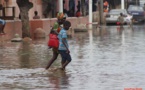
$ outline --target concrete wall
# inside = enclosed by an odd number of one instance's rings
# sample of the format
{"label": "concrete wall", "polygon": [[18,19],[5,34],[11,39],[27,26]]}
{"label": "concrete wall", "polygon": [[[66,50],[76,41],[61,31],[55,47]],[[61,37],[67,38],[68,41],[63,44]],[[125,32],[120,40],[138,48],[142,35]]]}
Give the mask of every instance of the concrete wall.
{"label": "concrete wall", "polygon": [[[30,20],[30,27],[31,25],[30,31],[33,39],[34,35],[34,30],[35,32],[36,28],[40,28],[45,29],[43,30],[47,33],[45,34],[48,35],[50,31],[51,26],[53,26],[54,22],[56,22],[57,19],[55,18],[51,18],[53,19],[42,19]],[[21,37],[22,35],[22,25],[20,20],[7,20],[6,26],[5,26],[4,30],[6,33],[5,37],[4,35],[5,39],[5,40],[9,40],[13,38],[16,33],[18,33]],[[88,22],[88,17],[78,17],[80,18],[75,17],[71,17],[66,19],[71,22],[72,26],[71,25],[72,29],[77,27],[77,25],[82,24],[87,24]]]}

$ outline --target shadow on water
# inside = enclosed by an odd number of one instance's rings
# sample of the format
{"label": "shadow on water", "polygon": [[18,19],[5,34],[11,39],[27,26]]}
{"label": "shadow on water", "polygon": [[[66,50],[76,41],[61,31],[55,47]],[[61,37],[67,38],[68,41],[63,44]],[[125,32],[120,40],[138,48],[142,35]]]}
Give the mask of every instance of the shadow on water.
{"label": "shadow on water", "polygon": [[44,70],[45,67],[52,55],[52,51],[47,46],[47,39],[39,40],[34,40],[30,43],[25,43],[19,42],[21,43],[5,42],[1,43],[0,50],[0,90],[10,90],[15,89],[22,90],[20,89],[33,90],[107,90],[123,90],[124,88],[128,88],[137,87],[144,88],[145,78],[145,70],[144,72],[145,65],[144,61],[145,57],[145,47],[144,49],[145,43],[145,30],[143,25],[139,26],[134,24],[133,30],[124,25],[124,30],[117,30],[117,26],[103,26],[100,28],[93,28],[93,30],[89,30],[86,32],[75,32],[69,37],[68,41],[70,48],[72,59],[73,59],[66,69],[66,71],[62,71],[56,68],[60,67],[60,59],[61,61],[60,55],[51,67],[51,70],[45,71]]}

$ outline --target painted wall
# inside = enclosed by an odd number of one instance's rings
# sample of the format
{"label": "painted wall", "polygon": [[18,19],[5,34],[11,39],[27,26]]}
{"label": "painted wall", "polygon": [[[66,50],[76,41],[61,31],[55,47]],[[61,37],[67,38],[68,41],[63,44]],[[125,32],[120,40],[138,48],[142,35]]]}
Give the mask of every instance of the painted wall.
{"label": "painted wall", "polygon": [[[38,28],[42,28],[46,33],[46,35],[48,35],[50,31],[51,26],[53,26],[54,22],[56,22],[57,19],[56,18],[53,18],[49,19],[42,19],[30,20],[30,22],[29,22],[31,26],[30,31],[33,39],[34,35],[34,31]],[[22,33],[22,25],[20,20],[8,20],[4,29],[4,30],[6,33],[6,35],[4,35],[4,40],[11,40],[17,32],[21,37]],[[86,25],[88,22],[88,17],[78,17],[80,18],[74,17],[70,17],[66,19],[72,23],[71,28],[72,26],[72,29],[76,28],[77,26],[81,24]],[[1,39],[1,35],[0,37]]]}
{"label": "painted wall", "polygon": [[[29,10],[29,15],[30,21],[32,19],[34,15],[34,11],[37,10],[40,17],[43,18],[44,18],[43,14],[42,13],[42,0],[28,0],[33,3],[34,6],[32,6],[34,7]],[[15,7],[15,17],[18,18],[19,16],[19,12],[20,12],[17,3],[16,5],[16,0],[9,0],[7,4],[5,1],[6,0],[0,0],[0,2],[4,7],[8,6],[6,7]],[[69,0],[65,0],[65,3],[64,8],[68,10],[69,10]],[[12,11],[9,9],[6,10],[6,15],[9,15],[7,16],[12,15]],[[76,4],[75,9],[75,13],[77,10],[77,5],[79,0],[75,0],[75,6]],[[57,6],[57,10],[56,11],[60,10],[59,9],[59,5],[58,0],[56,0]],[[1,16],[1,11],[0,14]]]}

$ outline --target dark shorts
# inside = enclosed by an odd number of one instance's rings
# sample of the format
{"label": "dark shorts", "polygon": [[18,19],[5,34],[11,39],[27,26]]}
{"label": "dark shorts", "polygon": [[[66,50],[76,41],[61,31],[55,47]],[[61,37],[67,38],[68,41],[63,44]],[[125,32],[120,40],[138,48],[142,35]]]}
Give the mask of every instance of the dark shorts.
{"label": "dark shorts", "polygon": [[67,51],[65,50],[59,50],[59,52],[62,58],[62,61],[67,61],[65,60],[70,61],[72,60],[70,54],[65,52]]}
{"label": "dark shorts", "polygon": [[4,20],[0,19],[0,24],[5,25],[6,23]]}

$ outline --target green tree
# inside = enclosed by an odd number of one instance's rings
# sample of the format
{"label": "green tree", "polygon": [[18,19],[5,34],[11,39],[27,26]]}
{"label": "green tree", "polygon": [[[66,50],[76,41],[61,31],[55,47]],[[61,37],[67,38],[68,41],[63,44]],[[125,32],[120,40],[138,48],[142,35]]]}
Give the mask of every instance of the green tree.
{"label": "green tree", "polygon": [[20,10],[20,15],[19,13],[20,17],[20,18],[22,22],[22,38],[29,37],[31,37],[30,33],[30,29],[29,20],[28,11],[33,7],[33,3],[31,2],[28,1],[30,0],[16,0],[16,2]]}

